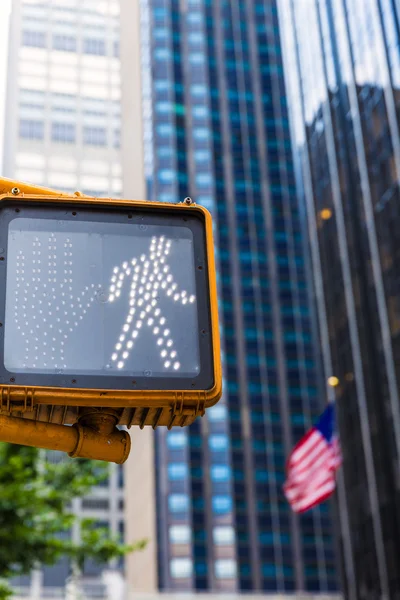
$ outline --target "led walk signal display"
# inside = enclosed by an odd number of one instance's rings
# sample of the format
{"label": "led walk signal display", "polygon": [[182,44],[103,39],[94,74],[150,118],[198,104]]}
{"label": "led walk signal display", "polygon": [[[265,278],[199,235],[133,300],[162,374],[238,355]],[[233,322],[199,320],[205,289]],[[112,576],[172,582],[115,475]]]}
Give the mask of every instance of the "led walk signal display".
{"label": "led walk signal display", "polygon": [[3,198],[0,207],[0,312],[3,359],[0,365],[0,384],[12,390],[31,388],[38,399],[53,390],[56,395],[62,392],[76,403],[78,398],[91,398],[91,404],[122,406],[140,398],[144,405],[179,392],[193,398],[201,392],[210,404],[217,400],[221,392],[218,331],[210,217],[204,209],[194,206],[80,199],[25,196],[21,198]]}
{"label": "led walk signal display", "polygon": [[104,375],[142,375],[150,371],[153,377],[179,376],[197,376],[200,371],[199,343],[194,268],[193,235],[188,227],[169,227],[165,236],[162,226],[150,225],[132,235],[131,225],[96,223],[79,223],[53,219],[16,218],[9,225],[8,253],[9,257],[6,282],[5,367],[11,372],[74,373]]}

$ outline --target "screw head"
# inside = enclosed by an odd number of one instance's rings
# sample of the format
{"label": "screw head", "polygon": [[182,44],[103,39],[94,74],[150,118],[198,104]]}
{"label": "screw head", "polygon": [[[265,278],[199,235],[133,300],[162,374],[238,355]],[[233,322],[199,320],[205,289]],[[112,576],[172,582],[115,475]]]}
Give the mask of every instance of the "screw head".
{"label": "screw head", "polygon": [[12,187],[11,193],[14,195],[18,195],[20,193],[20,189],[18,187],[14,187],[13,189]]}
{"label": "screw head", "polygon": [[189,205],[193,204],[194,203],[192,199],[193,198],[187,197],[184,200],[184,204]]}

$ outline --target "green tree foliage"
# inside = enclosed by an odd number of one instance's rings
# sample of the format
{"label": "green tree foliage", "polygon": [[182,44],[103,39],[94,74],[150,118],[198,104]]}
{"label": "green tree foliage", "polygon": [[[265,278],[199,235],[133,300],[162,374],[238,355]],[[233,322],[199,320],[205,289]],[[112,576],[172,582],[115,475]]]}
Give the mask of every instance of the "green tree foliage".
{"label": "green tree foliage", "polygon": [[131,546],[122,545],[119,539],[110,537],[108,530],[96,528],[93,522],[87,519],[80,522],[81,534],[81,542],[78,546],[70,538],[70,529],[76,519],[71,510],[71,499],[87,495],[91,488],[107,476],[108,465],[96,461],[69,459],[55,464],[46,460],[44,453],[34,448],[5,444],[0,444],[0,600],[6,599],[9,595],[9,589],[5,581],[11,577],[28,573],[39,564],[50,565],[55,563],[63,556],[67,556],[82,570],[85,559],[89,558],[101,564],[133,551],[143,549],[147,540],[142,540]]}

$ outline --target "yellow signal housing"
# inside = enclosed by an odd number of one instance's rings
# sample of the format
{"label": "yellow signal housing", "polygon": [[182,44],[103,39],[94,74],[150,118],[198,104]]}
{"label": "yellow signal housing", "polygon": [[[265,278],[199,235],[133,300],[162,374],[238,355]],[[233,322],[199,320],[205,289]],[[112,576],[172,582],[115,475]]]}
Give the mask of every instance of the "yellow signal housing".
{"label": "yellow signal housing", "polygon": [[[6,293],[0,300],[0,440],[67,451],[72,456],[82,456],[123,463],[129,453],[130,441],[125,429],[134,426],[169,427],[189,425],[219,400],[222,392],[222,380],[215,263],[211,214],[188,199],[178,204],[89,197],[77,192],[72,195],[11,180],[0,178],[0,278]],[[47,333],[53,337],[53,356],[48,358]],[[62,310],[68,297],[72,305]],[[64,311],[65,317],[54,318]]]}

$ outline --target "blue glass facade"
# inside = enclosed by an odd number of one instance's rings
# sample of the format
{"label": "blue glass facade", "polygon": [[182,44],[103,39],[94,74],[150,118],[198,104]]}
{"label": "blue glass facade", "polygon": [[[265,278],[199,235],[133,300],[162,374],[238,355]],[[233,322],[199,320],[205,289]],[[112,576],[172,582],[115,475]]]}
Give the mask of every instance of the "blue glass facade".
{"label": "blue glass facade", "polygon": [[[281,3],[287,53],[287,65],[292,97],[293,119],[304,197],[306,202],[313,259],[313,270],[318,297],[323,358],[326,377],[333,373],[341,381],[335,392],[344,463],[339,482],[341,533],[345,590],[347,598],[397,598],[400,593],[400,522],[399,518],[400,410],[399,393],[400,371],[400,291],[398,283],[398,267],[400,219],[399,203],[400,159],[400,52],[399,3],[391,0],[322,0],[300,3],[285,0]],[[309,25],[306,32],[303,26],[306,18]]]}
{"label": "blue glass facade", "polygon": [[225,382],[224,397],[208,416],[183,431],[157,431],[156,452],[159,586],[162,590],[331,591],[338,589],[330,505],[324,505],[300,518],[292,514],[282,492],[287,454],[322,408],[323,400],[318,392],[318,377],[301,220],[296,191],[276,0],[142,0],[143,84],[146,174],[151,198],[178,203],[188,195],[211,211],[215,222]]}

